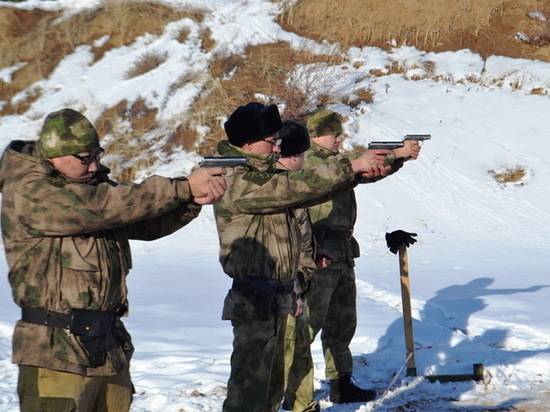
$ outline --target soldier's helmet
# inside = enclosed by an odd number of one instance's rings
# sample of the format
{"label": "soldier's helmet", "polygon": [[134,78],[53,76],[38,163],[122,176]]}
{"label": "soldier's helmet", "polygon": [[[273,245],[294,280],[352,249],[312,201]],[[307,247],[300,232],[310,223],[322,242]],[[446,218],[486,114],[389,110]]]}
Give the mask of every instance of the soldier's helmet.
{"label": "soldier's helmet", "polygon": [[98,135],[96,130],[89,120],[82,114],[70,108],[65,108],[58,111],[50,113],[45,120],[37,144],[42,156],[46,158],[53,158],[86,152],[90,152],[100,147]]}

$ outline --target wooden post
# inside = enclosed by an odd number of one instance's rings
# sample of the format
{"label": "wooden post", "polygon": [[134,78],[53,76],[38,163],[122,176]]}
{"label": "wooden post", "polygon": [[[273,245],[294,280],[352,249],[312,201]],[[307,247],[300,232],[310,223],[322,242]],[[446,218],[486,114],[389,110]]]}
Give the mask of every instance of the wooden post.
{"label": "wooden post", "polygon": [[403,312],[404,331],[407,363],[407,377],[417,376],[415,361],[414,344],[412,321],[412,317],[411,300],[408,261],[407,248],[405,244],[402,244],[399,248],[399,261],[400,273],[401,289]]}

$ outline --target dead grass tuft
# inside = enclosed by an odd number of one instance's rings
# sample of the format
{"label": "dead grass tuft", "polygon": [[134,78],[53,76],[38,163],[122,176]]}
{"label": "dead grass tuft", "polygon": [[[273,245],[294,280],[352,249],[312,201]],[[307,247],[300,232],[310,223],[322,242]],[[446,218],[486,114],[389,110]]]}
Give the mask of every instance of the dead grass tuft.
{"label": "dead grass tuft", "polygon": [[200,39],[201,37],[202,47],[203,49],[208,52],[215,48],[216,43],[215,41],[211,36],[211,30],[208,28],[201,32]]}
{"label": "dead grass tuft", "polygon": [[499,171],[491,170],[487,171],[499,184],[504,186],[510,183],[518,185],[523,185],[522,181],[526,175],[526,168],[523,166],[517,166],[513,167],[506,167]]}
{"label": "dead grass tuft", "polygon": [[357,107],[360,104],[365,103],[369,104],[374,102],[374,92],[370,89],[360,89],[355,91],[354,95],[344,97],[341,102],[353,108]]}
{"label": "dead grass tuft", "polygon": [[147,52],[140,57],[134,64],[132,67],[125,72],[124,77],[127,79],[138,77],[157,68],[164,63],[167,59],[167,53],[162,53],[155,51]]}

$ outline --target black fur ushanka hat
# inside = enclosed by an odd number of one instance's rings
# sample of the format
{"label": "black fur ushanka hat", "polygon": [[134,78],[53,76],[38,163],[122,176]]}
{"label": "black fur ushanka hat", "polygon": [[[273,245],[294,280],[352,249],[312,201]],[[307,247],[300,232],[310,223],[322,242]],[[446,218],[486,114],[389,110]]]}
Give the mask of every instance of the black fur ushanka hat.
{"label": "black fur ushanka hat", "polygon": [[250,143],[261,140],[266,136],[273,135],[281,129],[282,123],[277,106],[273,104],[266,106],[261,103],[255,102],[251,102],[246,105],[238,107],[224,124],[225,131],[231,144],[241,147],[246,143]]}

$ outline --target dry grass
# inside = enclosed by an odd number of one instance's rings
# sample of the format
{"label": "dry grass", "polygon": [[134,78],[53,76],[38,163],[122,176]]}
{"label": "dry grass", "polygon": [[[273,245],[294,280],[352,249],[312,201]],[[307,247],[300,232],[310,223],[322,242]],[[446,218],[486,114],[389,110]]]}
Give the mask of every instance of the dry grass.
{"label": "dry grass", "polygon": [[[153,2],[140,2],[125,0],[107,0],[97,9],[58,21],[59,13],[36,10],[31,11],[0,7],[0,68],[9,67],[17,63],[26,62],[25,66],[14,73],[12,81],[9,85],[0,81],[0,100],[7,100],[16,93],[26,88],[33,83],[49,76],[60,60],[83,44],[93,44],[94,40],[108,35],[108,40],[98,47],[92,47],[96,60],[100,59],[108,50],[130,44],[138,37],[147,32],[155,35],[162,34],[167,23],[187,17],[200,22],[204,14],[199,10],[178,11],[161,4]],[[13,106],[9,103],[3,107],[0,115],[13,114],[21,114],[25,106]]]}
{"label": "dry grass", "polygon": [[151,138],[157,126],[156,119],[157,110],[148,108],[144,101],[140,100],[131,105],[124,101],[104,112],[101,117],[95,123],[99,135],[104,137],[102,144],[108,155],[118,161],[107,163],[118,180],[131,180],[135,178],[137,171],[149,168],[157,158],[154,152],[154,146],[158,139]]}
{"label": "dry grass", "polygon": [[331,0],[302,0],[287,9],[279,20],[285,29],[317,40],[326,39],[346,46],[363,46],[368,45],[388,48],[397,45],[412,45],[424,50],[444,51],[468,48],[486,57],[493,54],[515,57],[535,58],[545,61],[550,61],[550,50],[515,40],[516,34],[521,31],[530,34],[530,38],[534,38],[538,35],[542,44],[546,41],[542,33],[548,34],[546,23],[528,16],[536,10],[550,17],[550,2],[543,0],[464,0],[453,2],[446,0],[436,0],[429,2],[402,0],[340,0],[336,8]]}
{"label": "dry grass", "polygon": [[522,181],[526,175],[526,168],[523,166],[517,166],[513,167],[506,167],[498,171],[492,170],[492,169],[487,172],[501,185],[504,186],[511,183],[517,185],[523,185]]}
{"label": "dry grass", "polygon": [[134,78],[144,74],[155,69],[164,63],[167,59],[167,53],[162,53],[153,51],[144,53],[134,64],[134,65],[125,72],[124,77],[128,79]]}
{"label": "dry grass", "polygon": [[[236,56],[218,60],[213,63],[203,95],[194,104],[191,116],[186,123],[179,126],[173,140],[182,144],[188,149],[193,138],[197,139],[194,148],[202,155],[209,155],[215,152],[218,140],[224,139],[223,122],[237,106],[245,104],[250,101],[258,101],[278,104],[284,112],[284,118],[300,119],[313,105],[334,102],[323,81],[313,81],[314,77],[306,68],[298,78],[288,81],[288,76],[294,69],[297,64],[312,64],[316,63],[330,65],[343,62],[337,52],[324,56],[318,56],[306,51],[298,51],[291,49],[287,43],[279,42],[278,43],[248,47],[246,51],[247,59]],[[320,75],[318,69],[312,66],[311,70],[317,70],[315,74]],[[198,128],[207,132],[197,132]],[[299,83],[302,87],[296,87]]]}

